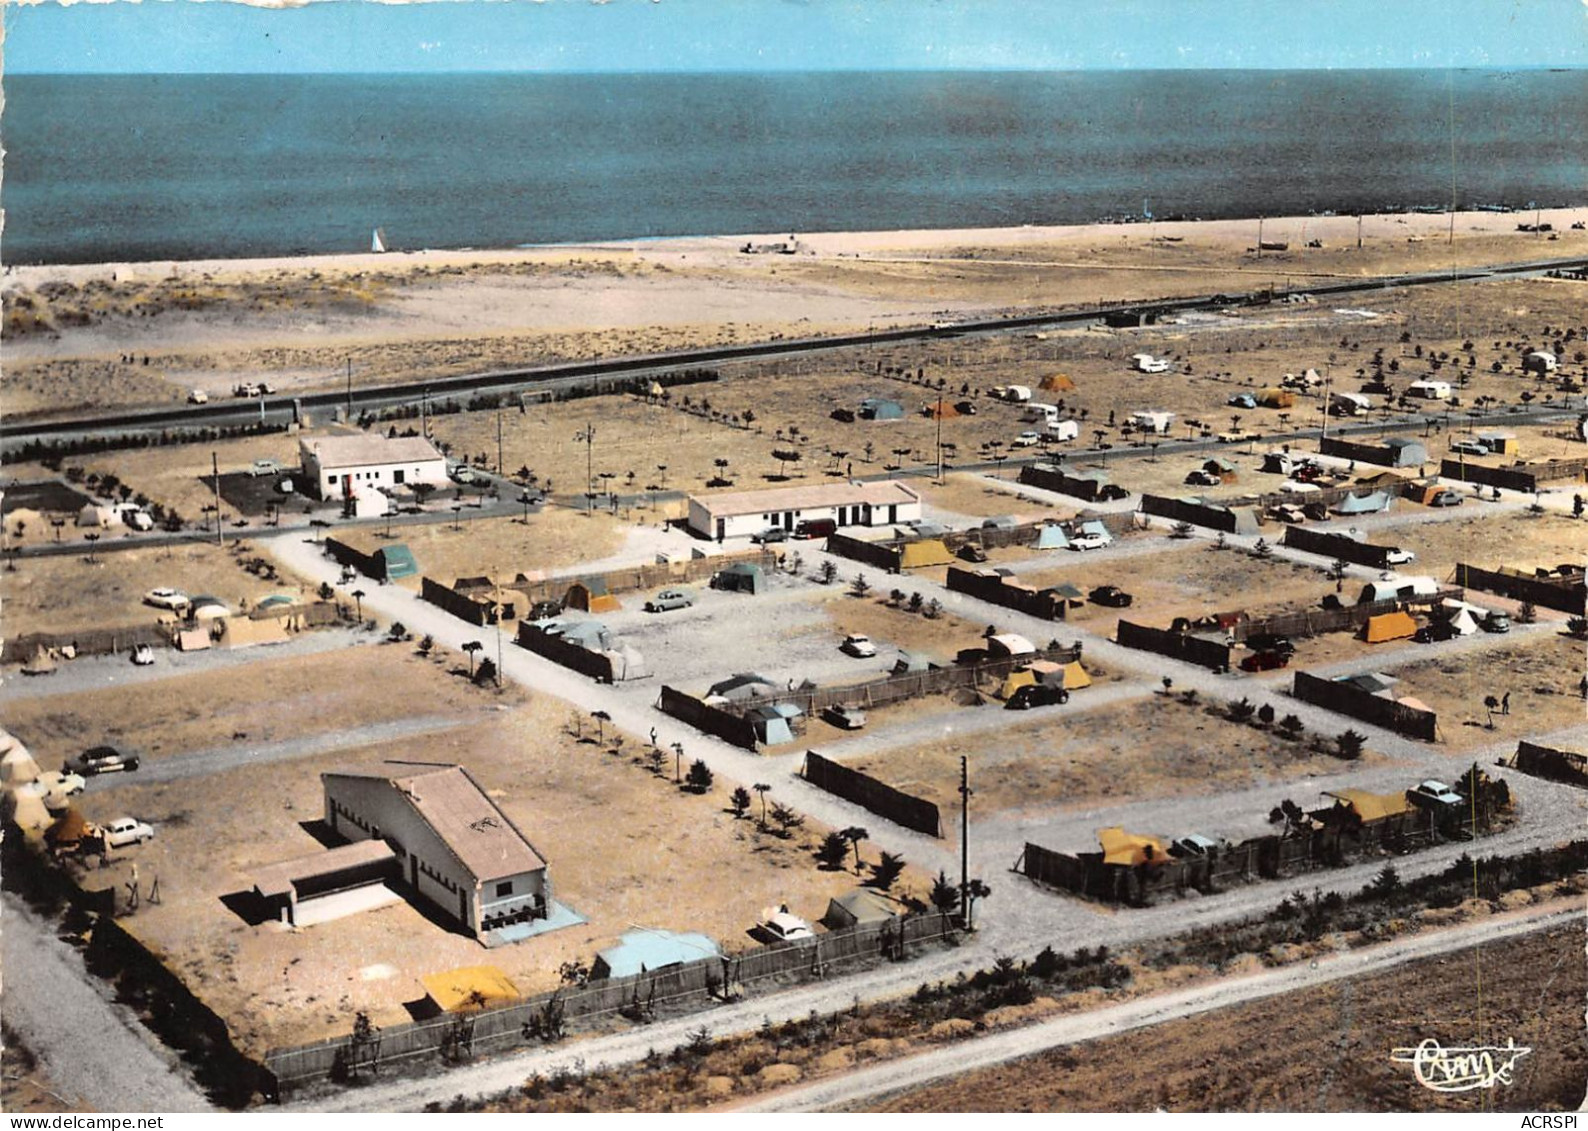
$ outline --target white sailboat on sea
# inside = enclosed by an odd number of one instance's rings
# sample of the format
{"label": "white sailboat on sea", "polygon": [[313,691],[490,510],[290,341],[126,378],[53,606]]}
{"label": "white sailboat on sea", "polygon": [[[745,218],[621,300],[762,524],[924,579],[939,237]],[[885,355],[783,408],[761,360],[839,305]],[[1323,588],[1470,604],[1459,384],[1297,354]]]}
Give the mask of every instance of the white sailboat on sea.
{"label": "white sailboat on sea", "polygon": [[372,253],[383,253],[387,251],[384,230],[378,227],[373,230],[371,246]]}

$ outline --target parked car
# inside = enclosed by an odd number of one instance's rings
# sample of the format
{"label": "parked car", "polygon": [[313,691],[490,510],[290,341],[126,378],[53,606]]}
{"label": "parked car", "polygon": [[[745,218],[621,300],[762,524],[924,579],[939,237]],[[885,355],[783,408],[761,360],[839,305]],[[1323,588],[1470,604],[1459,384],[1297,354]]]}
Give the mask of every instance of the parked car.
{"label": "parked car", "polygon": [[1280,669],[1286,667],[1292,655],[1287,652],[1269,651],[1254,652],[1242,659],[1239,666],[1243,671],[1256,672]]}
{"label": "parked car", "polygon": [[251,477],[261,477],[275,475],[285,470],[283,466],[276,459],[258,459],[253,462],[245,473]]}
{"label": "parked car", "polygon": [[1254,651],[1269,651],[1292,655],[1297,651],[1292,641],[1285,635],[1273,633],[1261,633],[1249,637],[1246,641],[1247,647]]}
{"label": "parked car", "polygon": [[187,397],[187,403],[199,405],[207,404],[209,399],[207,393],[203,390],[194,389],[190,391]]}
{"label": "parked car", "polygon": [[1219,477],[1211,472],[1201,469],[1195,469],[1184,478],[1184,483],[1188,485],[1205,486],[1217,486],[1220,482]]}
{"label": "parked car", "polygon": [[1450,445],[1450,450],[1456,453],[1480,456],[1489,455],[1489,448],[1479,440],[1454,440]]}
{"label": "parked car", "polygon": [[1066,688],[1037,683],[1020,686],[1005,703],[1005,710],[1024,710],[1043,706],[1064,704],[1069,701],[1070,693]]}
{"label": "parked car", "polygon": [[846,408],[835,408],[830,414],[830,418],[836,421],[844,423],[854,423],[856,420],[856,415],[853,410]]}
{"label": "parked car", "polygon": [[530,606],[525,619],[535,621],[551,619],[560,616],[563,610],[561,603],[553,600],[540,600]]}
{"label": "parked car", "polygon": [[63,764],[62,773],[88,776],[121,771],[129,772],[137,770],[140,763],[136,755],[124,754],[111,746],[96,746],[66,760]]}
{"label": "parked car", "polygon": [[1128,490],[1117,484],[1104,484],[1099,490],[1096,498],[1100,501],[1114,501],[1126,499],[1129,494]]}
{"label": "parked car", "polygon": [[152,517],[147,511],[140,509],[123,511],[123,521],[127,526],[136,531],[145,532],[153,530],[155,525]]}
{"label": "parked car", "polygon": [[1446,489],[1438,493],[1430,499],[1428,505],[1434,507],[1449,507],[1462,505],[1463,499],[1459,494],[1452,490]]}
{"label": "parked car", "polygon": [[54,771],[42,771],[36,780],[36,784],[41,787],[46,796],[70,797],[82,793],[86,787],[85,779],[80,774]]}
{"label": "parked car", "polygon": [[865,725],[866,719],[864,711],[857,706],[846,704],[837,704],[825,708],[822,713],[824,719],[832,725],[840,729],[849,730],[860,729]]}
{"label": "parked car", "polygon": [[289,495],[295,493],[295,485],[293,480],[290,478],[284,478],[276,483],[275,488],[276,492],[283,495]]}
{"label": "parked car", "polygon": [[1089,599],[1092,603],[1109,607],[1124,608],[1130,606],[1133,599],[1130,594],[1113,585],[1105,585],[1093,589],[1089,595]]}
{"label": "parked car", "polygon": [[1081,551],[1097,548],[1102,548],[1108,545],[1111,540],[1107,535],[1096,533],[1079,534],[1071,538],[1068,543],[1070,549]]}
{"label": "parked car", "polygon": [[837,529],[837,522],[832,519],[801,520],[795,527],[793,537],[803,539],[809,539],[824,538],[835,533]]}
{"label": "parked car", "polygon": [[851,634],[845,638],[840,647],[841,651],[856,658],[868,658],[873,657],[877,654],[875,645],[869,636],[861,634]]}
{"label": "parked car", "polygon": [[985,563],[989,560],[986,551],[981,547],[973,543],[966,543],[957,553],[957,557],[962,560],[973,563]]}
{"label": "parked car", "polygon": [[1029,447],[1038,445],[1041,441],[1041,434],[1031,431],[1026,431],[1019,434],[1012,442],[1011,446],[1016,447]]}
{"label": "parked car", "polygon": [[1419,643],[1427,643],[1442,642],[1456,637],[1458,633],[1453,620],[1441,620],[1419,627],[1414,634],[1414,640]]}
{"label": "parked car", "polygon": [[1510,631],[1510,618],[1507,613],[1499,611],[1490,611],[1479,624],[1484,631],[1492,633],[1506,633]]}
{"label": "parked car", "polygon": [[786,542],[789,537],[789,531],[780,527],[772,527],[763,530],[751,536],[752,543],[761,544],[768,544]]}
{"label": "parked car", "polygon": [[152,647],[145,643],[140,643],[133,648],[131,655],[131,661],[134,665],[141,666],[152,665],[155,661]]}
{"label": "parked car", "polygon": [[102,826],[102,837],[108,847],[119,847],[146,842],[154,838],[154,831],[151,825],[129,817],[119,817]]}
{"label": "parked car", "polygon": [[954,405],[955,410],[962,415],[976,415],[978,411],[977,405],[971,401],[968,400],[959,402]]}
{"label": "parked car", "polygon": [[646,612],[659,612],[691,607],[693,603],[693,593],[686,589],[674,588],[661,591],[645,603],[644,608]]}
{"label": "parked car", "polygon": [[187,595],[181,591],[169,588],[160,587],[149,591],[143,598],[144,603],[155,607],[173,610],[179,610],[187,606],[189,602]]}
{"label": "parked car", "polygon": [[461,485],[469,485],[475,483],[478,478],[474,470],[466,465],[459,465],[449,470],[449,476],[457,483]]}
{"label": "parked car", "polygon": [[757,926],[776,941],[791,941],[813,938],[814,932],[809,923],[790,913],[785,905],[778,908],[765,909]]}
{"label": "parked car", "polygon": [[1415,563],[1416,557],[1415,553],[1397,548],[1392,548],[1385,555],[1385,563],[1392,566]]}

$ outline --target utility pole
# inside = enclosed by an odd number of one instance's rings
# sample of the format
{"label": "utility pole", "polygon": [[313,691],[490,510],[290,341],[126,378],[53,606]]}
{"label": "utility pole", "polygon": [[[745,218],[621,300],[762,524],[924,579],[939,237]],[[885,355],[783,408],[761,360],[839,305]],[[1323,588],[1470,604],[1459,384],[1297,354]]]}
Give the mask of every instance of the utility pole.
{"label": "utility pole", "polygon": [[218,458],[216,452],[212,449],[212,468],[218,545],[224,547],[224,536],[222,523],[221,500],[219,489]]}
{"label": "utility pole", "polygon": [[936,436],[937,470],[937,482],[942,484],[944,476],[943,445],[942,441],[943,413],[943,390],[940,384],[937,406]]}
{"label": "utility pole", "polygon": [[968,867],[968,814],[969,800],[972,794],[968,784],[968,757],[961,755],[961,783],[959,789],[962,800],[960,908],[968,927],[968,886],[969,882]]}
{"label": "utility pole", "polygon": [[351,383],[351,356],[346,359],[346,404],[347,422],[351,423],[353,419],[353,407]]}
{"label": "utility pole", "polygon": [[1362,246],[1362,232],[1363,218],[1360,213],[1357,218],[1357,227],[1356,246],[1357,250],[1361,250]]}
{"label": "utility pole", "polygon": [[1260,259],[1262,255],[1263,246],[1263,217],[1259,216],[1259,225],[1257,247],[1257,258]]}
{"label": "utility pole", "polygon": [[505,465],[503,461],[503,429],[501,405],[498,403],[496,411],[497,440],[498,452],[497,471],[498,475],[505,476]]}
{"label": "utility pole", "polygon": [[586,427],[574,437],[576,442],[583,441],[587,448],[587,474],[586,509],[587,515],[593,512],[594,493],[593,488],[593,441],[595,434],[593,424],[587,422]]}

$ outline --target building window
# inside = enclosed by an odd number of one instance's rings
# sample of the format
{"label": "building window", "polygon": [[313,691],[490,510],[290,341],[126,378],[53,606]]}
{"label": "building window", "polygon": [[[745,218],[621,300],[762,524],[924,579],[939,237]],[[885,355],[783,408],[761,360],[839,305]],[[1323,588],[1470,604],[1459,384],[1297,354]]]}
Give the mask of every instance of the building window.
{"label": "building window", "polygon": [[512,881],[499,882],[496,886],[496,897],[501,898],[513,895],[513,885]]}
{"label": "building window", "polygon": [[405,483],[405,472],[401,469],[394,469],[394,484],[401,485]]}

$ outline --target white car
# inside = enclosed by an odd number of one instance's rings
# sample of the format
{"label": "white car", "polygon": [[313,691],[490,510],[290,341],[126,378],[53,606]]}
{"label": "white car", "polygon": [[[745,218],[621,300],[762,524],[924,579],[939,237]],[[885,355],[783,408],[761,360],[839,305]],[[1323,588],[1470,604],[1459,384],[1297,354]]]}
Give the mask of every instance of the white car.
{"label": "white car", "polygon": [[131,654],[131,660],[134,665],[141,666],[152,665],[155,661],[153,650],[149,644],[137,644]]}
{"label": "white car", "polygon": [[119,847],[146,842],[154,837],[154,830],[150,825],[130,817],[120,817],[111,821],[102,828],[103,839],[108,847]]}
{"label": "white car", "polygon": [[868,636],[861,634],[853,634],[846,637],[840,647],[841,651],[856,658],[868,658],[873,657],[877,654],[875,645]]}
{"label": "white car", "polygon": [[1385,556],[1386,564],[1394,566],[1414,563],[1416,559],[1416,553],[1396,548],[1388,551]]}
{"label": "white car", "polygon": [[776,941],[792,941],[814,937],[814,932],[809,923],[788,912],[785,906],[777,909],[769,908],[764,910],[759,926]]}
{"label": "white car", "polygon": [[196,389],[189,392],[187,399],[188,403],[198,405],[207,404],[209,399],[207,393],[203,390]]}
{"label": "white car", "polygon": [[1027,431],[1019,434],[1012,442],[1012,446],[1017,447],[1029,447],[1038,445],[1041,441],[1041,436],[1037,432]]}
{"label": "white car", "polygon": [[186,594],[178,590],[163,587],[151,590],[143,598],[144,603],[154,607],[175,610],[179,610],[188,606],[189,600]]}
{"label": "white car", "polygon": [[250,477],[261,477],[279,474],[285,470],[282,464],[276,459],[256,459],[245,472]]}
{"label": "white car", "polygon": [[1071,538],[1068,543],[1070,549],[1081,551],[1098,548],[1102,548],[1108,545],[1110,540],[1106,535],[1094,533],[1081,534]]}

